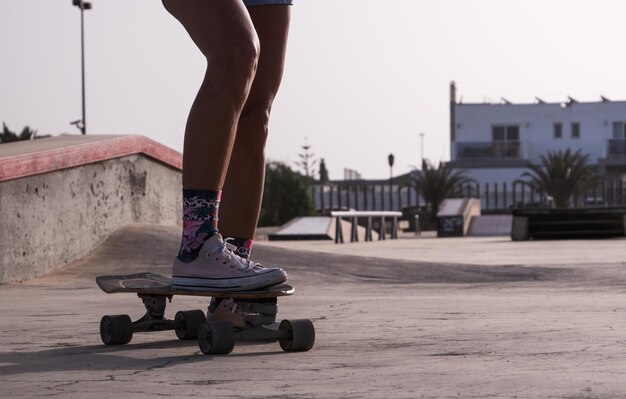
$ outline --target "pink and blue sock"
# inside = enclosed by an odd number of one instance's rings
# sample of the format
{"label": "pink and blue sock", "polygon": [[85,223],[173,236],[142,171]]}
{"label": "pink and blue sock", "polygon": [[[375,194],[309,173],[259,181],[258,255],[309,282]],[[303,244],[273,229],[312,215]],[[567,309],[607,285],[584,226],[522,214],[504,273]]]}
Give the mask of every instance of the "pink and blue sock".
{"label": "pink and blue sock", "polygon": [[178,256],[178,259],[183,262],[191,262],[197,258],[200,250],[206,241],[218,232],[218,213],[221,194],[221,190],[183,189],[183,234],[182,241]]}

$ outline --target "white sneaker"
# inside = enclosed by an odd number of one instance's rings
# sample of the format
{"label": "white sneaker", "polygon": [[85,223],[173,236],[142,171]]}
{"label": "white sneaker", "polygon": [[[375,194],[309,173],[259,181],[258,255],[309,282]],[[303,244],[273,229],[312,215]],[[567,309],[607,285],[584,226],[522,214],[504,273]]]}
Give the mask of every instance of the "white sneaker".
{"label": "white sneaker", "polygon": [[267,268],[255,262],[241,258],[233,253],[234,246],[230,244],[225,244],[220,234],[216,234],[205,242],[199,253],[199,255],[194,261],[186,263],[175,257],[172,273],[172,287],[178,289],[205,291],[242,291],[260,289],[284,282],[287,278],[287,274],[283,269],[275,267]]}

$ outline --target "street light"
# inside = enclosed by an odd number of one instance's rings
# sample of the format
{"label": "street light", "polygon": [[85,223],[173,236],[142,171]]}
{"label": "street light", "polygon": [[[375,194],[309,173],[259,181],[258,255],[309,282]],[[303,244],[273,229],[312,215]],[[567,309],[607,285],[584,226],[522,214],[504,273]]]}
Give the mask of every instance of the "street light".
{"label": "street light", "polygon": [[424,158],[424,137],[425,133],[421,132],[423,133],[418,134],[420,135],[421,158],[420,161],[420,166],[423,170]]}
{"label": "street light", "polygon": [[80,0],[72,0],[72,4],[80,8],[81,14],[81,59],[82,81],[82,120],[78,123],[71,123],[76,125],[81,131],[83,135],[86,134],[86,117],[85,94],[85,73],[84,50],[84,10],[90,10],[92,7],[91,3]]}
{"label": "street light", "polygon": [[390,168],[390,172],[389,193],[389,209],[393,211],[393,192],[392,183],[393,175],[392,170],[394,163],[394,156],[391,152],[388,156],[388,163]]}

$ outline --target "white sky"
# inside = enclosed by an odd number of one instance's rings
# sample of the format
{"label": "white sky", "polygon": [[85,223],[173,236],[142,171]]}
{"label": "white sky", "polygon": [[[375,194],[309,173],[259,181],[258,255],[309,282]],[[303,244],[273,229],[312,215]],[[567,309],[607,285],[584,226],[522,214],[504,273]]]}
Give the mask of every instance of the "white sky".
{"label": "white sky", "polygon": [[[565,101],[568,94],[580,101],[598,100],[601,94],[611,99],[626,99],[625,1],[615,0],[331,0],[295,0],[285,77],[273,110],[267,154],[270,159],[285,161],[293,167],[306,137],[317,158],[325,158],[332,179],[343,177],[343,167],[355,169],[366,178],[388,178],[387,156],[391,151],[397,159],[394,174],[404,173],[419,162],[420,148],[419,132],[425,132],[425,156],[435,162],[449,158],[449,81],[457,81],[458,93],[466,102],[497,101],[502,97],[512,101],[532,102],[536,95],[547,101]],[[179,24],[163,10],[160,0],[92,0],[94,9],[86,12],[87,117],[89,134],[117,134],[140,133],[180,151],[187,113],[204,72],[204,61]],[[27,124],[43,135],[78,131],[68,123],[81,118],[79,10],[68,0],[0,0],[0,119],[17,131]]]}

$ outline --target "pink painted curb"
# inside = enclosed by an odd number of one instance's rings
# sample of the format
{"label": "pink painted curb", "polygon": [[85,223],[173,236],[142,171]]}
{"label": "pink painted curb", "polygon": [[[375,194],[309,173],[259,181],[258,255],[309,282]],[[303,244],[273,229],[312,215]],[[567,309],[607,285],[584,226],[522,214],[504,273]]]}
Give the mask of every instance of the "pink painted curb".
{"label": "pink painted curb", "polygon": [[0,182],[54,171],[137,154],[145,155],[174,168],[182,170],[182,154],[157,142],[140,135],[115,137],[98,141],[45,150],[36,152],[5,157],[0,159]]}

